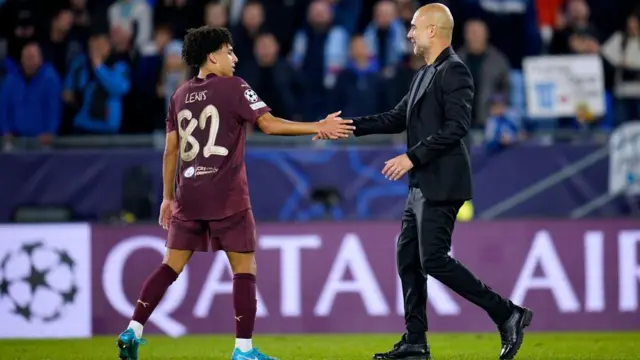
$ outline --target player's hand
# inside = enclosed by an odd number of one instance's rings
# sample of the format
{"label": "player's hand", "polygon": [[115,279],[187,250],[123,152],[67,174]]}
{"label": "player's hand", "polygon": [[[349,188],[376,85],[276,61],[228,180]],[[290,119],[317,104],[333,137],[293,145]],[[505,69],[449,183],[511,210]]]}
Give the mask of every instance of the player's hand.
{"label": "player's hand", "polygon": [[163,229],[168,230],[171,219],[173,212],[173,201],[169,200],[163,200],[161,205],[159,219],[159,224]]}
{"label": "player's hand", "polygon": [[339,117],[342,111],[338,111],[328,115],[327,117],[319,122],[320,127],[317,134],[312,140],[325,139],[329,139],[333,140],[348,137],[356,127],[352,125],[353,120],[346,120]]}
{"label": "player's hand", "polygon": [[385,166],[382,171],[382,173],[386,178],[390,180],[395,181],[399,179],[403,176],[410,170],[413,168],[413,164],[406,154],[402,154],[385,162]]}

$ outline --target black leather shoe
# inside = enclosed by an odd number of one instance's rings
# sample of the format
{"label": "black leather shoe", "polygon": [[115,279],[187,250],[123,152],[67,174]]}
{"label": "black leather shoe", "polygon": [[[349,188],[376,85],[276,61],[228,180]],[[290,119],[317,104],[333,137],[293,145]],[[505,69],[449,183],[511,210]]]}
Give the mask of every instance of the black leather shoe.
{"label": "black leather shoe", "polygon": [[533,317],[533,311],[527,308],[516,307],[507,321],[498,327],[500,334],[502,346],[500,354],[500,360],[512,360],[519,350],[522,344],[524,336],[524,329],[530,325]]}
{"label": "black leather shoe", "polygon": [[393,347],[390,351],[383,353],[376,353],[373,357],[374,360],[431,360],[430,350],[428,344],[411,344],[407,343],[404,335],[401,340],[396,344]]}

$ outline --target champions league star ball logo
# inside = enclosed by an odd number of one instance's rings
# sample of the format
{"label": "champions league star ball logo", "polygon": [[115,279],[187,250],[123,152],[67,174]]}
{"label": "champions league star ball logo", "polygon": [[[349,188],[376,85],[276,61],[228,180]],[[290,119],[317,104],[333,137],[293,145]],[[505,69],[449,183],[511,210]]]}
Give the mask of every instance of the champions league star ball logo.
{"label": "champions league star ball logo", "polygon": [[37,241],[26,243],[16,250],[0,256],[0,303],[3,308],[9,308],[11,312],[23,318],[28,322],[41,321],[45,323],[53,322],[63,317],[66,309],[75,302],[78,292],[78,288],[74,272],[75,266],[75,260],[64,250],[55,249]]}
{"label": "champions league star ball logo", "polygon": [[244,92],[245,99],[246,98],[249,102],[253,103],[257,102],[259,100],[258,96],[253,89],[249,89]]}

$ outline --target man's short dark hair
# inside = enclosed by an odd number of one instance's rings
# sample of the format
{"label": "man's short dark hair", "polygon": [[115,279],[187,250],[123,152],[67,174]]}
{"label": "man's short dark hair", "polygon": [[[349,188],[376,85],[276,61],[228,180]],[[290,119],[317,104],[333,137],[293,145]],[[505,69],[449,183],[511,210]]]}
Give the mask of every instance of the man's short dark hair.
{"label": "man's short dark hair", "polygon": [[184,39],[182,53],[182,57],[188,66],[195,67],[201,67],[206,61],[208,54],[218,51],[225,45],[233,46],[233,42],[231,34],[228,29],[221,27],[202,26],[198,28],[188,30],[187,34]]}

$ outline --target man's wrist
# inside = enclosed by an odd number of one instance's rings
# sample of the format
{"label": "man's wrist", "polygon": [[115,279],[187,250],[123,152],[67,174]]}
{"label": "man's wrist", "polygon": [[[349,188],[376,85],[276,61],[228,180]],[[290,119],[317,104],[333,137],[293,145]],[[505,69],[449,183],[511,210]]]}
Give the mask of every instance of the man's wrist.
{"label": "man's wrist", "polygon": [[312,132],[316,133],[317,134],[321,132],[321,121],[317,121],[313,123],[312,124]]}

